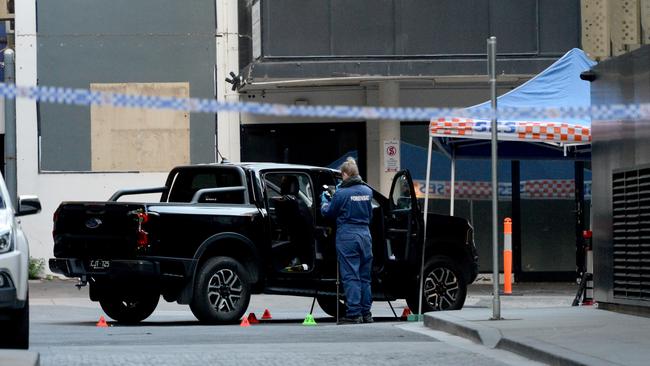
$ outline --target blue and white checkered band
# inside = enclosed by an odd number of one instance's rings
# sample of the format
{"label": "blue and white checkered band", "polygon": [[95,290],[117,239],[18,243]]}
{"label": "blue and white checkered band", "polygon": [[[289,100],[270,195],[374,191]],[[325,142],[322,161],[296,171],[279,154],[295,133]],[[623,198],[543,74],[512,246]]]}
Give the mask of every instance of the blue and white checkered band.
{"label": "blue and white checkered band", "polygon": [[[131,108],[139,108],[184,111],[195,113],[237,112],[271,116],[294,117],[310,117],[369,120],[379,119],[409,121],[428,121],[432,119],[451,116],[462,118],[491,119],[492,113],[489,109],[469,111],[465,109],[449,108],[418,108],[412,107],[396,108],[357,106],[290,105],[263,103],[239,102],[224,102],[211,99],[181,98],[123,94],[92,91],[91,90],[44,86],[17,86],[13,84],[0,83],[0,96],[11,99],[16,98],[24,98],[42,102],[84,106],[98,105]],[[588,107],[536,108],[499,108],[497,118],[505,120],[555,120],[559,121],[571,119],[612,120],[628,120],[650,118],[650,104],[632,104],[628,105],[607,105]]]}

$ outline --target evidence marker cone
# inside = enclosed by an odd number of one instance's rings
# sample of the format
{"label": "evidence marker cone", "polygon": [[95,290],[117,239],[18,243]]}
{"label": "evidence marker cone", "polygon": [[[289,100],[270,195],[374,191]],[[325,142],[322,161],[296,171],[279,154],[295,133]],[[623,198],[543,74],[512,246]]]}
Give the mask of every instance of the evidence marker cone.
{"label": "evidence marker cone", "polygon": [[407,319],[410,314],[411,316],[411,311],[409,307],[405,307],[403,310],[402,315],[401,313],[401,318],[406,319]]}
{"label": "evidence marker cone", "polygon": [[255,313],[254,312],[250,312],[248,316],[248,322],[251,324],[258,324],[259,322],[259,321],[256,317]]}
{"label": "evidence marker cone", "polygon": [[312,314],[307,314],[302,324],[306,326],[316,326],[317,324]]}
{"label": "evidence marker cone", "polygon": [[407,320],[407,321],[411,322],[415,322],[423,320],[424,318],[423,314],[418,314],[412,313],[408,315]]}
{"label": "evidence marker cone", "polygon": [[244,316],[242,319],[241,324],[240,322],[240,327],[249,327],[251,326],[247,317]]}
{"label": "evidence marker cone", "polygon": [[263,314],[261,319],[264,320],[271,320],[272,318],[270,311],[267,309],[266,308]]}
{"label": "evidence marker cone", "polygon": [[108,325],[106,321],[104,316],[100,316],[99,320],[96,324],[96,327],[108,327]]}

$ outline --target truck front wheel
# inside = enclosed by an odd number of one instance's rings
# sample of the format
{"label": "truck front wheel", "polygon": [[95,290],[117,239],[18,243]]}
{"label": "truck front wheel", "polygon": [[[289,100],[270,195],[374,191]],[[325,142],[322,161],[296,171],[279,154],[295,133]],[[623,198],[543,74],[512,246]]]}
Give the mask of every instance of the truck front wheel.
{"label": "truck front wheel", "polygon": [[[424,278],[422,300],[422,313],[433,311],[448,310],[457,310],[462,308],[464,304],[467,291],[467,287],[465,279],[462,273],[454,262],[446,257],[434,257],[426,263],[424,270]],[[418,312],[419,290],[420,284],[418,280],[415,289],[411,291],[411,295],[407,299],[407,303],[413,313]]]}
{"label": "truck front wheel", "polygon": [[343,317],[346,316],[346,306],[344,301],[338,300],[338,305],[336,296],[318,296],[317,301],[322,310],[327,314],[332,317],[336,317],[337,313],[337,304],[338,306],[339,317]]}
{"label": "truck front wheel", "polygon": [[236,323],[244,314],[249,304],[251,293],[248,273],[242,264],[230,257],[214,257],[205,262],[198,273],[195,283],[194,295],[190,305],[192,311],[199,321],[210,324]]}
{"label": "truck front wheel", "polygon": [[114,296],[105,298],[99,301],[104,312],[111,318],[120,323],[133,324],[140,322],[150,316],[157,306],[160,296],[158,293],[145,293],[138,294]]}

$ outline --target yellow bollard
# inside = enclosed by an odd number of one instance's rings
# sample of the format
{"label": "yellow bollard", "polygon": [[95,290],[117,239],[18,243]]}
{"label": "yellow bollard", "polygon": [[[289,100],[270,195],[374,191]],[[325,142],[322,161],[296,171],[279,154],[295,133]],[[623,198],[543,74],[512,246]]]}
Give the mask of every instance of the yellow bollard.
{"label": "yellow bollard", "polygon": [[504,294],[508,295],[512,294],[512,220],[509,218],[504,218],[504,256],[503,254],[504,261]]}

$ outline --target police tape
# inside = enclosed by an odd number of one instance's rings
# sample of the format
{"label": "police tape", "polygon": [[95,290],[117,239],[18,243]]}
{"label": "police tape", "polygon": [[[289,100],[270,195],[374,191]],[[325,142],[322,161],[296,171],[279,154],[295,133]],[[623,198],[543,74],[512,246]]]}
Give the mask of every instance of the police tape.
{"label": "police tape", "polygon": [[[283,117],[307,117],[368,120],[381,119],[407,121],[430,121],[431,119],[455,117],[461,118],[492,119],[492,111],[488,108],[470,109],[454,108],[385,107],[329,105],[292,105],[269,103],[241,102],[226,102],[213,99],[189,98],[182,98],[101,92],[83,89],[43,86],[18,86],[14,84],[0,83],[0,97],[10,98],[24,98],[40,102],[82,106],[104,106],[183,111],[195,113],[205,113],[234,112]],[[650,118],[650,104],[617,104],[586,107],[563,107],[555,108],[533,107],[505,107],[498,110],[498,118],[508,120],[550,120],[554,121],[575,120],[630,120]]]}
{"label": "police tape", "polygon": [[[536,180],[525,180],[520,182],[520,198],[525,199],[545,199],[560,200],[575,199],[575,180],[571,179],[540,179]],[[492,186],[490,181],[456,181],[454,188],[455,199],[482,200],[491,200]],[[429,181],[429,198],[434,199],[448,199],[451,195],[451,183],[448,181]],[[512,195],[512,184],[508,182],[498,182],[498,196],[502,199],[509,199]],[[426,182],[423,180],[414,180],[414,187],[417,198],[425,198],[426,190]],[[592,181],[585,181],[583,186],[585,198],[590,200]]]}

